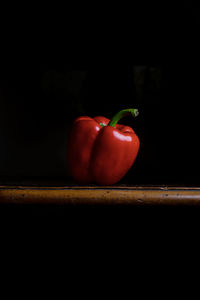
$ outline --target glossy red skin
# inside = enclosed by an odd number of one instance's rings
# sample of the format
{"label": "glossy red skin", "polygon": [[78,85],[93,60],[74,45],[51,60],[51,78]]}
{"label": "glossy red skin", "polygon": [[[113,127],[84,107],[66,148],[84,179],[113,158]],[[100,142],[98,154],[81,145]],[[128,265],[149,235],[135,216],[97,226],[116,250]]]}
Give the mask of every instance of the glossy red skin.
{"label": "glossy red skin", "polygon": [[82,184],[96,183],[100,185],[111,185],[121,180],[133,164],[139,151],[140,143],[139,139],[131,127],[125,126],[118,124],[114,127],[109,126],[101,127],[98,123],[108,124],[110,120],[104,117],[98,116],[93,119],[89,117],[79,117],[74,121],[68,142],[67,160],[70,173],[77,183]]}

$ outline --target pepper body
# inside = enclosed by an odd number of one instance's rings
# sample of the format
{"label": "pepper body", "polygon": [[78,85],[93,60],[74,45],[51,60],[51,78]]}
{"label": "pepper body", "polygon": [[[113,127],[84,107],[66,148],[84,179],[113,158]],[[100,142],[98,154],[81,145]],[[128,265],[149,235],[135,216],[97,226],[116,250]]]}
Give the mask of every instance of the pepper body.
{"label": "pepper body", "polygon": [[104,117],[99,116],[94,118],[86,117],[80,117],[75,120],[72,127],[68,142],[67,159],[70,175],[74,178],[77,183],[82,184],[96,183],[100,185],[111,185],[119,181],[127,172],[133,164],[138,154],[140,143],[139,138],[131,127],[118,124],[114,126],[109,126],[110,120]]}

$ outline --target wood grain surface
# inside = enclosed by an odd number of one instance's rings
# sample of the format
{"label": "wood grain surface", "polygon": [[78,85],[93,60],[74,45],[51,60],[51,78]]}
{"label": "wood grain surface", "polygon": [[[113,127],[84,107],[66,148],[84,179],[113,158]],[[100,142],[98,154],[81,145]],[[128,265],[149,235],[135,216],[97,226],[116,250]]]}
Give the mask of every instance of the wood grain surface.
{"label": "wood grain surface", "polygon": [[45,186],[16,186],[0,186],[0,203],[17,204],[56,204],[93,205],[97,204],[110,205],[153,205],[200,205],[200,187],[180,187],[158,186],[121,186],[107,187],[87,186],[83,187],[77,186],[58,186],[60,187],[52,186],[53,187]]}

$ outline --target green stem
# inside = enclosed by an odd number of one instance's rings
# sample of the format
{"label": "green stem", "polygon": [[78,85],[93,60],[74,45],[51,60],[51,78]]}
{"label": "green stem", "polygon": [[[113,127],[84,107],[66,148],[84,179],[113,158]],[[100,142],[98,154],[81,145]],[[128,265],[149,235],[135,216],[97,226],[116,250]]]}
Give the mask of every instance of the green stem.
{"label": "green stem", "polygon": [[112,126],[113,127],[117,124],[119,120],[125,116],[130,114],[134,117],[138,116],[139,112],[138,109],[126,109],[122,110],[115,115],[114,116],[109,123],[108,126]]}

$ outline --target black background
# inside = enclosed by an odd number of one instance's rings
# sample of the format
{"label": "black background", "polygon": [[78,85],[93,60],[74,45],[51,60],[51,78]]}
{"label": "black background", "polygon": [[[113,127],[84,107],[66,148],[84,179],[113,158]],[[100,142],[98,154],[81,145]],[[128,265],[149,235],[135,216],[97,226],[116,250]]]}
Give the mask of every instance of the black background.
{"label": "black background", "polygon": [[[66,140],[72,120],[83,113],[92,116],[102,114],[108,118],[119,110],[128,107],[139,107],[140,116],[134,120],[128,118],[123,121],[133,127],[141,140],[141,149],[134,166],[121,182],[132,184],[154,184],[199,185],[199,99],[199,10],[195,1],[183,1],[179,3],[166,1],[132,2],[130,7],[104,4],[88,5],[84,2],[84,9],[78,3],[72,10],[68,3],[64,8],[53,5],[50,13],[50,2],[46,8],[18,6],[16,10],[13,3],[6,11],[2,9],[1,24],[0,89],[0,171],[1,183],[23,181],[29,177],[31,182],[37,182],[42,178],[50,182],[68,183],[71,179],[68,175],[65,163]],[[176,260],[181,257],[181,265],[185,267],[185,259],[189,255],[182,256],[184,249],[192,249],[194,255],[195,244],[191,240],[197,241],[195,231],[198,227],[199,216],[191,213],[188,207],[178,210],[170,210],[165,207],[153,208],[142,207],[106,209],[82,207],[79,211],[76,207],[36,206],[5,205],[0,208],[1,232],[5,232],[6,242],[2,240],[2,249],[12,258],[19,260],[17,249],[23,257],[26,253],[30,260],[31,251],[39,245],[36,252],[31,257],[47,257],[49,266],[52,267],[52,249],[66,249],[62,246],[66,244],[71,255],[64,254],[68,261],[76,262],[91,261],[84,259],[93,253],[94,262],[101,257],[114,258],[117,268],[119,258],[127,256],[127,250],[131,249],[131,260],[138,261],[141,269],[141,262],[159,261],[163,271],[163,258],[174,256]],[[135,71],[145,69],[145,83],[139,89]],[[27,245],[22,249],[19,237],[23,231],[22,241]],[[47,251],[42,252],[43,245],[47,242]],[[103,248],[105,242],[106,246],[99,256],[98,250]],[[176,244],[180,244],[180,252],[175,249]],[[109,251],[111,245],[115,246],[113,252]],[[118,250],[126,250],[125,256]]]}
{"label": "black background", "polygon": [[1,142],[0,155],[0,171],[1,181],[29,178],[36,180],[43,178],[65,182],[71,181],[66,166],[67,137],[72,120],[79,115],[103,115],[110,118],[122,108],[137,107],[141,113],[137,119],[126,118],[122,122],[133,127],[141,140],[141,148],[134,166],[120,183],[137,184],[171,184],[198,185],[200,164],[198,139],[199,135],[199,48],[198,41],[199,29],[198,8],[195,3],[185,1],[181,4],[159,3],[155,1],[150,3],[141,2],[129,7],[112,7],[90,8],[92,13],[74,10],[72,16],[70,8],[65,16],[54,16],[46,14],[47,19],[38,18],[44,21],[42,25],[32,22],[33,16],[27,15],[25,21],[18,18],[16,23],[4,23],[4,33],[5,39],[2,43],[2,49],[0,75],[0,138]]}

